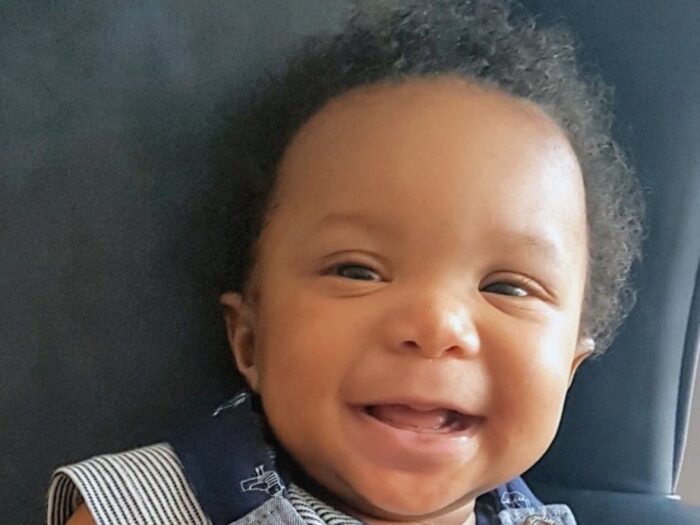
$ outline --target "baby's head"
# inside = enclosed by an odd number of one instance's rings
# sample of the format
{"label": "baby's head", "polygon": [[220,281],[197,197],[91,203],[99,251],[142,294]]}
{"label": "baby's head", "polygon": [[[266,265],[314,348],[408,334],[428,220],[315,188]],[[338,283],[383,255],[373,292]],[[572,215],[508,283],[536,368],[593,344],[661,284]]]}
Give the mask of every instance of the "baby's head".
{"label": "baby's head", "polygon": [[396,521],[444,517],[449,522],[467,519],[477,496],[523,473],[543,455],[556,434],[567,390],[581,361],[606,347],[629,305],[626,277],[639,250],[641,207],[639,192],[621,153],[611,139],[605,88],[580,79],[569,39],[563,31],[535,29],[529,20],[512,20],[501,0],[370,2],[358,9],[339,34],[314,37],[300,50],[281,79],[264,84],[233,147],[238,157],[232,176],[249,185],[253,206],[237,208],[237,247],[243,250],[231,289],[222,296],[235,362],[251,388],[260,394],[266,417],[278,441],[313,480],[326,489],[338,506],[359,517]]}

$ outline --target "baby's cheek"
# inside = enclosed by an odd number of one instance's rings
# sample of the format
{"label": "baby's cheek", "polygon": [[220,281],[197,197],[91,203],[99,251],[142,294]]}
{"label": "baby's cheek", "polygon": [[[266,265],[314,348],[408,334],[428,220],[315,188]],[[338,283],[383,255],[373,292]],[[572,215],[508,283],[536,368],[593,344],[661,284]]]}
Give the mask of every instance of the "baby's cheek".
{"label": "baby's cheek", "polygon": [[523,461],[526,469],[543,454],[551,443],[556,433],[560,420],[568,384],[568,368],[561,357],[556,358],[545,353],[536,353],[529,356],[512,356],[508,366],[502,366],[494,376],[492,397],[494,401],[490,411],[489,422],[492,426],[491,430],[495,436],[493,443],[497,443],[501,453],[512,455],[515,461]]}

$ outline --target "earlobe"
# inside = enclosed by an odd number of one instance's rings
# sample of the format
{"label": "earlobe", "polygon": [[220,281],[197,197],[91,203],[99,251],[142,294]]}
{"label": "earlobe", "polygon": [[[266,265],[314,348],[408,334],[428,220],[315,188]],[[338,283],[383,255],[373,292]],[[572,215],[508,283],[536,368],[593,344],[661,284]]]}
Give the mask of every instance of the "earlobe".
{"label": "earlobe", "polygon": [[573,359],[568,384],[569,388],[573,382],[576,373],[580,366],[586,359],[592,355],[595,349],[595,342],[591,337],[585,336],[580,339],[577,345],[576,353]]}
{"label": "earlobe", "polygon": [[259,379],[257,363],[255,352],[255,340],[251,312],[240,293],[234,292],[226,292],[220,296],[220,303],[224,309],[223,313],[226,326],[228,341],[237,369],[243,376],[252,390],[257,392]]}

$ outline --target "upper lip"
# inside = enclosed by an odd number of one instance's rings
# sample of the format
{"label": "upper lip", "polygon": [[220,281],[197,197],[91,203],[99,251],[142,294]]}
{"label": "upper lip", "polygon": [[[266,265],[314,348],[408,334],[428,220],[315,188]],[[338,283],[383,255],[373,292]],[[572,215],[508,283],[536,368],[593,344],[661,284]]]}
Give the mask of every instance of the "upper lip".
{"label": "upper lip", "polygon": [[357,404],[355,405],[363,407],[382,405],[403,405],[408,406],[417,410],[425,410],[423,411],[444,409],[453,411],[465,416],[478,417],[475,413],[465,406],[463,406],[453,400],[441,400],[432,398],[412,397],[387,397]]}

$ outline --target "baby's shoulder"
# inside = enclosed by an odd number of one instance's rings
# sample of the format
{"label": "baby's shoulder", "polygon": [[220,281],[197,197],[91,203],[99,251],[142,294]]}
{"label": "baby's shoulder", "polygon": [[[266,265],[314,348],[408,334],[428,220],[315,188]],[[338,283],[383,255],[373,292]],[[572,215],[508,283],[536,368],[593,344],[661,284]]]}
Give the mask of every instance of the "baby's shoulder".
{"label": "baby's shoulder", "polygon": [[210,524],[186,480],[182,464],[169,443],[161,442],[121,452],[98,455],[73,464],[62,466],[52,473],[48,496],[47,525],[64,525],[83,503],[97,524],[172,523]]}
{"label": "baby's shoulder", "polygon": [[77,510],[70,518],[66,523],[66,525],[97,525],[89,510],[84,503],[79,506]]}

